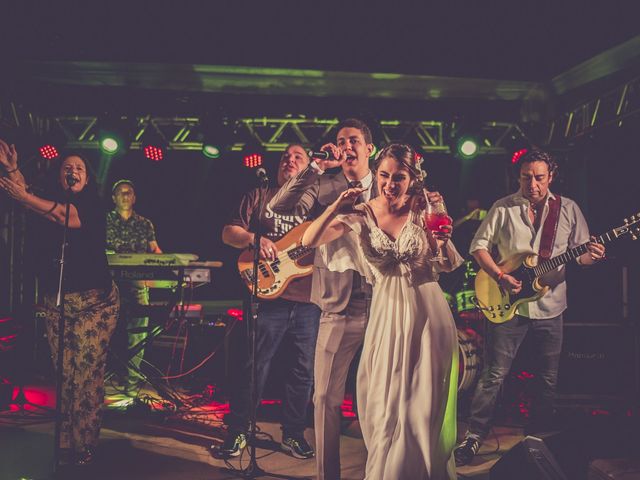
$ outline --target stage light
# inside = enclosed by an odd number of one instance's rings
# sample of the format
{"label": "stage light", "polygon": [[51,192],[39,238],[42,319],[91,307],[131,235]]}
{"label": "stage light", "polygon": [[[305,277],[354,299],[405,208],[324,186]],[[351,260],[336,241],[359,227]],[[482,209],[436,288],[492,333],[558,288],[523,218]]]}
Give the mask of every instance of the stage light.
{"label": "stage light", "polygon": [[151,124],[147,129],[142,137],[141,146],[143,153],[146,158],[155,162],[161,161],[164,159],[166,150],[168,143],[164,138]]}
{"label": "stage light", "polygon": [[157,162],[163,160],[164,156],[164,151],[162,147],[155,145],[149,145],[144,145],[143,151],[146,158],[153,161]]}
{"label": "stage light", "polygon": [[249,168],[254,168],[263,164],[263,155],[260,153],[253,152],[248,154],[244,156],[244,165]]}
{"label": "stage light", "polygon": [[234,308],[229,308],[226,313],[237,320],[242,320],[243,318],[243,311],[242,309]]}
{"label": "stage light", "polygon": [[49,160],[52,160],[58,157],[59,155],[58,149],[54,145],[50,144],[43,144],[39,149],[40,154],[42,158]]}
{"label": "stage light", "polygon": [[113,155],[113,154],[117,153],[120,148],[120,144],[117,138],[110,136],[106,136],[100,140],[100,147],[103,152],[107,154]]}
{"label": "stage light", "polygon": [[[215,111],[207,113],[201,118],[197,138],[199,142],[202,142],[202,153],[205,157],[215,159],[219,158],[234,143],[235,137],[236,122],[232,121],[227,113],[222,107],[218,107]],[[251,145],[257,147],[260,145]]]}
{"label": "stage light", "polygon": [[215,159],[220,157],[221,153],[221,152],[220,148],[216,145],[203,143],[202,152],[205,157]]}
{"label": "stage light", "polygon": [[244,153],[243,162],[245,167],[252,168],[258,167],[263,165],[265,151],[262,143],[258,139],[252,136],[246,140],[244,147]]}
{"label": "stage light", "polygon": [[479,152],[479,146],[476,140],[470,137],[459,137],[457,144],[457,151],[459,156],[465,159],[471,159],[476,157]]}
{"label": "stage light", "polygon": [[524,148],[522,149],[520,149],[514,152],[512,156],[511,161],[512,164],[516,164],[523,155],[527,153],[528,149]]}
{"label": "stage light", "polygon": [[122,153],[130,148],[132,137],[132,132],[136,130],[136,123],[135,118],[122,116],[114,113],[104,113],[99,117],[98,122],[99,127],[98,134],[99,145],[102,152],[108,156],[112,156]]}

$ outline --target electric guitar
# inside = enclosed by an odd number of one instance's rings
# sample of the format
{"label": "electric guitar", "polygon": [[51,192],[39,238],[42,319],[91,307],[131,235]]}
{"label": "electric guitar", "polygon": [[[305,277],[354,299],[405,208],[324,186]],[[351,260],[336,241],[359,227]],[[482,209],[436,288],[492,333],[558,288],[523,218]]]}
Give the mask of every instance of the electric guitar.
{"label": "electric guitar", "polygon": [[[311,274],[313,267],[312,263],[308,265],[300,264],[301,260],[313,254],[313,249],[301,245],[302,235],[312,222],[308,221],[294,227],[283,237],[275,243],[278,250],[277,258],[273,260],[260,260],[258,266],[258,290],[257,294],[260,299],[274,299],[279,297],[285,290],[291,280]],[[246,249],[240,255],[237,262],[239,274],[251,292],[253,279],[253,253],[252,249]]]}
{"label": "electric guitar", "polygon": [[[543,284],[540,277],[547,273],[587,252],[587,242],[557,256],[538,263],[538,255],[526,253],[513,256],[498,265],[503,272],[512,276],[517,280],[522,282],[522,290],[517,294],[510,294],[500,286],[491,276],[481,269],[477,274],[475,281],[476,306],[482,311],[488,320],[494,323],[503,323],[513,318],[519,305],[537,300],[547,293],[550,287]],[[624,219],[624,225],[613,229],[595,238],[597,243],[605,244],[628,234],[635,240],[640,236],[640,212],[629,219]]]}

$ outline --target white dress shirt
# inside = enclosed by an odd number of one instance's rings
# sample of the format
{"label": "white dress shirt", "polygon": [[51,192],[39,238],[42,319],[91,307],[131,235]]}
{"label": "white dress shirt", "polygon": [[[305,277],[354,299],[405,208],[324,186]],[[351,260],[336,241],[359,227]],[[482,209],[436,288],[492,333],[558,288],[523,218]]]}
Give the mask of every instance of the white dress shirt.
{"label": "white dress shirt", "polygon": [[[538,253],[542,235],[543,226],[549,211],[548,198],[556,198],[550,191],[545,199],[539,230],[535,230],[528,213],[530,202],[519,192],[496,201],[489,211],[476,233],[470,247],[470,253],[480,250],[495,251],[494,258],[497,264],[518,253]],[[552,252],[552,258],[570,249],[589,241],[589,230],[581,210],[573,200],[562,196],[557,230]],[[535,319],[552,318],[559,315],[567,308],[566,294],[565,265],[545,274],[543,282],[552,288],[541,299],[520,305],[517,311],[518,315]]]}
{"label": "white dress shirt", "polygon": [[[364,190],[359,196],[360,201],[365,202],[370,201],[373,182],[373,173],[369,170],[366,176],[359,180]],[[352,182],[347,177],[347,183]]]}

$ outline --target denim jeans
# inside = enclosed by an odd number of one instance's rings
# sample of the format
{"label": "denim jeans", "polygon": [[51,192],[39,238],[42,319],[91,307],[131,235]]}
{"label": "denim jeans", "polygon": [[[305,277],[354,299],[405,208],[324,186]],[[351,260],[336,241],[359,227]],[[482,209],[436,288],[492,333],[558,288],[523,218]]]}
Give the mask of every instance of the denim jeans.
{"label": "denim jeans", "polygon": [[[262,395],[263,389],[268,376],[272,359],[279,348],[283,348],[287,358],[286,363],[288,371],[286,376],[282,416],[282,427],[284,436],[302,434],[305,428],[307,411],[313,384],[313,372],[315,349],[319,326],[320,308],[313,304],[296,302],[282,299],[261,302],[259,306],[256,333],[256,377],[258,402]],[[225,418],[225,422],[233,431],[247,431],[250,412],[250,363],[247,359],[242,380],[231,399],[230,412]]]}
{"label": "denim jeans", "polygon": [[532,412],[531,421],[540,424],[551,420],[553,413],[553,402],[557,383],[558,369],[562,344],[563,323],[562,315],[549,319],[532,319],[516,316],[511,320],[501,324],[488,323],[487,344],[485,355],[485,364],[473,396],[468,423],[468,435],[483,440],[490,430],[498,394],[505,378],[511,369],[512,363],[522,342],[528,333],[535,343],[534,350],[537,354],[532,367],[535,377],[535,397]]}

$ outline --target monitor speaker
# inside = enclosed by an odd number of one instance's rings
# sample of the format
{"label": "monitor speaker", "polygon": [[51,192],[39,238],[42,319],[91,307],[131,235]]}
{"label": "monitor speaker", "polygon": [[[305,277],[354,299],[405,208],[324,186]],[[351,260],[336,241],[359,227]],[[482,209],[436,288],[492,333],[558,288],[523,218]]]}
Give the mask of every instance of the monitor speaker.
{"label": "monitor speaker", "polygon": [[527,436],[520,442],[510,450],[491,468],[489,476],[490,480],[512,480],[517,478],[521,480],[569,480],[560,467],[555,458],[543,440],[540,438],[532,436]]}

